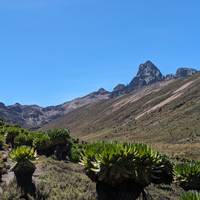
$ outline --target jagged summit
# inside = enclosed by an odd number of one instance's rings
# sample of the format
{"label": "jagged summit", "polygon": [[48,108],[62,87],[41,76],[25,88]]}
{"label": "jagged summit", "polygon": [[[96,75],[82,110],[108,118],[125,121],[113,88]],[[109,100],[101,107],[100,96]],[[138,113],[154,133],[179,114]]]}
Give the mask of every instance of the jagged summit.
{"label": "jagged summit", "polygon": [[132,81],[129,83],[128,88],[129,89],[133,89],[145,86],[156,82],[159,81],[163,80],[164,77],[158,68],[150,61],[146,61],[145,63],[140,65],[136,77],[134,77]]}
{"label": "jagged summit", "polygon": [[110,92],[104,89],[105,88],[100,88],[96,93],[101,94],[108,94]]}

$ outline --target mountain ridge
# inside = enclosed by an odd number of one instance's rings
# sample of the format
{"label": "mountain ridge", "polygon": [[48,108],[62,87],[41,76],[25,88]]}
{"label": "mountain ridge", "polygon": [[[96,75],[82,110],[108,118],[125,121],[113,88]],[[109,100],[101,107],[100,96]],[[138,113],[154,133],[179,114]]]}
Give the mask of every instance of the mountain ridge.
{"label": "mountain ridge", "polygon": [[151,61],[147,61],[140,65],[136,76],[132,79],[130,83],[126,85],[122,84],[118,84],[111,92],[108,91],[103,88],[101,88],[97,91],[89,94],[64,103],[59,105],[53,106],[43,107],[36,105],[22,105],[18,103],[11,105],[7,106],[0,102],[0,117],[11,123],[15,123],[27,128],[36,129],[41,127],[63,116],[72,111],[77,109],[88,105],[97,103],[101,101],[107,100],[112,98],[116,98],[129,93],[135,91],[139,90],[146,86],[152,85],[152,84],[168,80],[180,78],[185,78],[199,72],[197,70],[190,68],[178,68],[176,73],[174,76],[173,74],[164,76],[156,66]]}

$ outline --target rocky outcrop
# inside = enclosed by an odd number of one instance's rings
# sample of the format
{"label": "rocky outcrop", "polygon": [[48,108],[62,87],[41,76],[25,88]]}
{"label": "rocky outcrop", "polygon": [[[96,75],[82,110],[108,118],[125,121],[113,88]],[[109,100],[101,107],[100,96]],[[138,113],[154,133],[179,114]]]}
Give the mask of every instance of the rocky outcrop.
{"label": "rocky outcrop", "polygon": [[112,98],[118,96],[119,96],[125,93],[126,87],[127,86],[123,84],[119,84],[115,87],[114,88],[111,94],[111,96]]}
{"label": "rocky outcrop", "polygon": [[129,91],[140,88],[144,86],[149,85],[162,80],[164,79],[164,77],[160,71],[151,61],[148,61],[143,64],[142,63],[139,67],[138,73],[137,73],[136,77],[134,77],[132,81],[128,84],[127,89]]}
{"label": "rocky outcrop", "polygon": [[178,68],[176,72],[176,75],[174,75],[178,78],[184,78],[188,76],[190,76],[196,73],[198,73],[198,71],[197,70],[192,68],[188,68],[184,67],[185,68]]}

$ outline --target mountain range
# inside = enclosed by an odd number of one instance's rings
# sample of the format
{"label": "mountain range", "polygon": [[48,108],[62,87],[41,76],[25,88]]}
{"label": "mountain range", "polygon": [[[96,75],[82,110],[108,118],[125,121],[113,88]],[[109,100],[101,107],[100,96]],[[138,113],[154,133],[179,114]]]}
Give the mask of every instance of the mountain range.
{"label": "mountain range", "polygon": [[[110,92],[102,88],[85,96],[73,100],[56,106],[51,106],[43,108],[37,105],[22,105],[17,103],[8,107],[0,102],[0,117],[6,121],[11,123],[18,124],[24,127],[32,129],[44,129],[60,127],[70,128],[73,134],[83,139],[110,138],[120,138],[133,139],[136,137],[142,137],[147,139],[151,139],[151,134],[157,134],[158,138],[164,137],[169,138],[168,136],[174,132],[184,134],[188,127],[188,123],[191,123],[193,126],[189,128],[188,134],[192,134],[196,131],[197,125],[193,123],[199,119],[198,111],[200,111],[200,93],[199,89],[200,79],[200,72],[191,68],[178,68],[175,74],[169,74],[164,76],[156,66],[150,60],[139,66],[137,74],[127,85],[123,84],[119,84]],[[164,132],[160,137],[160,131]],[[184,139],[179,135],[180,139]],[[183,129],[181,133],[181,126]]]}

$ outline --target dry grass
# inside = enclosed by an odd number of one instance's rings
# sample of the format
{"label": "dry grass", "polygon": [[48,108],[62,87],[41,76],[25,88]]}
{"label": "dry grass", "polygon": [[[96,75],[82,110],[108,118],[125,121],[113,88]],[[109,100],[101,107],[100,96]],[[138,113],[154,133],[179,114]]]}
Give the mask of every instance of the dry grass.
{"label": "dry grass", "polygon": [[[199,116],[200,110],[200,75],[198,74],[186,79],[181,79],[175,80],[166,84],[163,83],[162,87],[154,86],[144,89],[143,94],[141,92],[126,95],[119,98],[103,101],[94,105],[89,105],[76,110],[57,120],[45,127],[46,128],[64,127],[63,128],[69,127],[73,136],[85,140],[89,141],[98,139],[105,140],[109,139],[116,140],[140,141],[148,143],[165,143],[173,144],[200,142],[200,114]],[[166,101],[176,92],[181,93],[181,95],[171,101]],[[146,113],[137,120],[134,119],[142,113]],[[163,105],[162,102],[168,102]],[[137,97],[142,97],[139,99],[135,98]],[[157,105],[162,105],[158,107]]]}
{"label": "dry grass", "polygon": [[[92,200],[96,200],[96,194],[95,183],[91,182],[91,181],[85,174],[82,168],[79,164],[67,163],[53,160],[50,158],[41,157],[37,162],[36,160],[37,170],[34,175],[34,179],[36,183],[37,193],[35,200]],[[163,186],[165,185],[157,186],[152,185],[146,189],[153,200],[178,200],[182,190],[174,185],[170,186]],[[20,191],[17,187],[15,181],[8,186],[3,186],[3,193],[0,199],[3,200],[20,200]]]}

